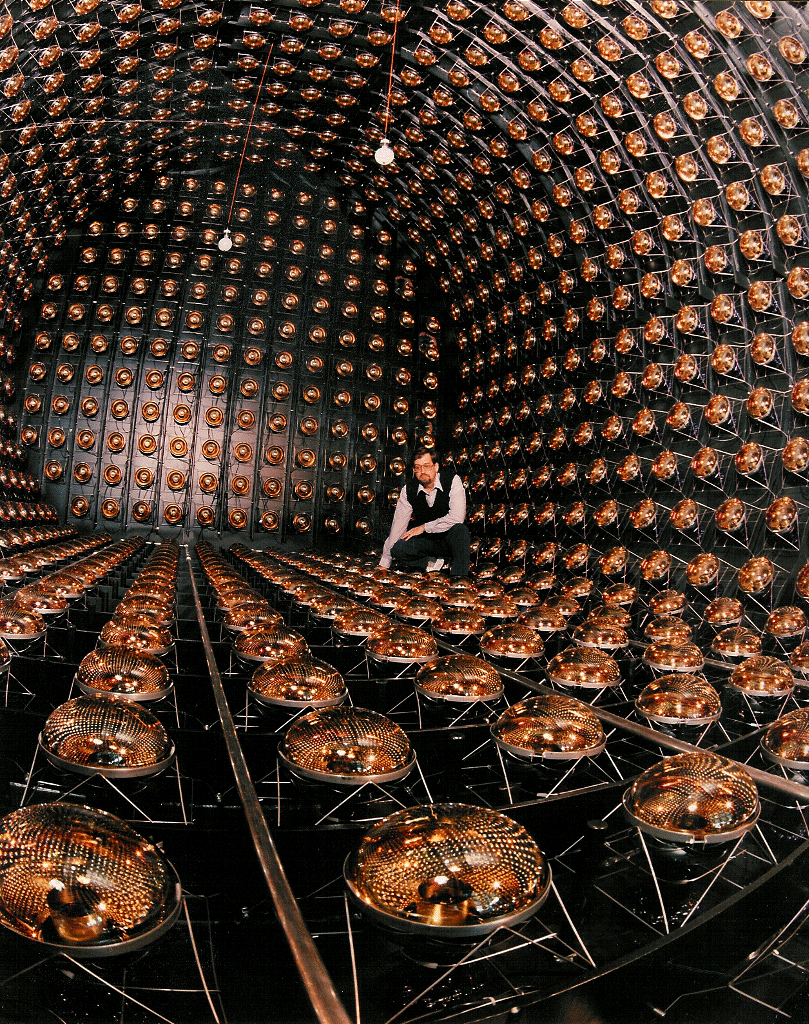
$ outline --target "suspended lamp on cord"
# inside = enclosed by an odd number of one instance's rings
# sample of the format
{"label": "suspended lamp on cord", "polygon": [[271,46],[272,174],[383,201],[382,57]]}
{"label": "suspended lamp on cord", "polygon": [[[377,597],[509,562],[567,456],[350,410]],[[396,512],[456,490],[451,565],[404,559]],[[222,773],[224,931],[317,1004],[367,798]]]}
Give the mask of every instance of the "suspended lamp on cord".
{"label": "suspended lamp on cord", "polygon": [[391,49],[391,54],[385,110],[384,124],[385,134],[374,154],[375,163],[383,167],[390,166],[396,157],[387,137],[387,132],[390,122],[390,111],[393,69],[398,27],[399,0],[396,1],[396,12]]}
{"label": "suspended lamp on cord", "polygon": [[[374,157],[375,161],[381,166],[385,167],[393,163],[395,156],[394,152],[389,144],[389,140],[384,136],[379,147],[375,152]],[[219,242],[221,248],[225,238]],[[228,248],[231,246],[229,242]]]}

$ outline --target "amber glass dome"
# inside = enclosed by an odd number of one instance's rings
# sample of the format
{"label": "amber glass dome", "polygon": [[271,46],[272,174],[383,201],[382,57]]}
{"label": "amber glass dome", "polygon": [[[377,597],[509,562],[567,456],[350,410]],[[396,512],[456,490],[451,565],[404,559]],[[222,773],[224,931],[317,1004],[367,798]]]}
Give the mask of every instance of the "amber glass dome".
{"label": "amber glass dome", "polygon": [[755,783],[742,767],[727,759],[709,752],[696,752],[671,756],[644,772],[624,794],[623,805],[628,818],[640,829],[658,838],[683,843],[720,843],[737,838],[754,826],[761,811]]}
{"label": "amber glass dome", "polygon": [[26,610],[35,612],[46,619],[50,616],[58,616],[65,612],[69,606],[67,598],[52,591],[46,585],[32,585],[20,588],[15,595],[14,600],[21,607]]}
{"label": "amber glass dome", "polygon": [[674,673],[661,676],[643,688],[635,702],[635,706],[640,714],[651,721],[673,725],[705,725],[718,719],[722,712],[721,700],[715,688],[702,677],[689,674]]}
{"label": "amber glass dome", "polygon": [[28,609],[23,605],[11,600],[0,600],[0,638],[15,642],[38,639],[46,634],[46,624],[40,613]]}
{"label": "amber glass dome", "polygon": [[765,758],[774,763],[795,771],[804,771],[809,769],[809,710],[802,708],[791,711],[771,724],[760,741],[760,749]]}
{"label": "amber glass dome", "polygon": [[485,935],[502,926],[513,925],[534,915],[550,891],[551,869],[532,837],[516,821],[488,808],[459,804],[437,804],[398,811],[372,828],[345,864],[347,889],[361,911],[374,922],[395,931],[424,936],[461,938]]}
{"label": "amber glass dome", "polygon": [[464,608],[452,607],[442,609],[432,623],[433,632],[438,636],[453,643],[453,639],[476,636],[482,636],[486,630],[486,621],[483,615],[474,608]]}
{"label": "amber glass dome", "polygon": [[492,737],[501,748],[521,758],[540,758],[552,760],[575,760],[582,757],[595,756],[603,750],[607,742],[602,725],[588,706],[574,699],[558,695],[544,695],[528,698],[508,708],[491,728]]}
{"label": "amber glass dome", "polygon": [[249,663],[272,663],[294,654],[299,654],[308,651],[308,646],[303,636],[295,631],[278,624],[262,624],[240,632],[234,644],[234,650],[239,658]]}
{"label": "amber glass dome", "polygon": [[493,627],[480,638],[480,648],[483,653],[493,657],[518,661],[528,658],[537,658],[543,653],[544,643],[538,632],[534,629],[528,626],[517,624],[507,624]]}
{"label": "amber glass dome", "polygon": [[338,704],[346,699],[348,692],[342,676],[331,665],[313,658],[307,654],[295,654],[284,659],[259,666],[252,675],[248,690],[263,704],[291,707],[310,706],[318,708]]}
{"label": "amber glass dome", "polygon": [[430,699],[461,703],[468,702],[497,700],[503,693],[503,686],[499,674],[491,665],[479,658],[466,655],[448,655],[437,658],[420,669],[416,677],[415,684],[417,691]]}
{"label": "amber glass dome", "polygon": [[369,657],[378,663],[405,664],[423,664],[437,657],[438,649],[435,641],[429,633],[415,627],[400,625],[389,625],[374,632],[368,639],[365,646]]}
{"label": "amber glass dome", "polygon": [[565,686],[580,687],[586,689],[600,689],[619,685],[621,680],[620,669],[615,659],[605,652],[595,649],[580,647],[571,647],[556,655],[548,664],[548,674],[552,682]]}
{"label": "amber glass dome", "polygon": [[77,956],[104,957],[132,951],[155,940],[174,924],[181,907],[179,882],[160,852],[122,821],[102,811],[61,803],[29,806],[13,812],[0,820],[0,923],[16,934]]}
{"label": "amber glass dome", "polygon": [[751,696],[781,698],[788,696],[793,691],[795,684],[792,672],[788,665],[778,658],[758,655],[747,659],[731,673],[728,684],[731,688]]}
{"label": "amber glass dome", "polygon": [[381,612],[361,606],[341,611],[335,617],[332,624],[333,631],[337,636],[354,639],[365,639],[381,628],[390,625],[388,618]]}
{"label": "amber glass dome", "polygon": [[704,663],[704,658],[699,647],[695,644],[685,640],[657,640],[649,644],[643,656],[646,663],[654,670],[665,672],[683,672],[692,673],[700,670]]}
{"label": "amber glass dome", "polygon": [[98,694],[81,696],[73,699],[55,709],[48,717],[40,737],[40,745],[48,757],[58,766],[81,774],[134,777],[151,775],[163,770],[172,760],[174,748],[159,720],[142,705],[122,697]]}
{"label": "amber glass dome", "polygon": [[360,786],[367,782],[388,782],[403,778],[411,771],[415,763],[415,757],[408,739],[402,729],[389,719],[375,711],[350,707],[324,707],[302,716],[287,730],[278,751],[282,762],[295,774],[307,779],[343,786]]}
{"label": "amber glass dome", "polygon": [[146,615],[130,616],[119,619],[113,618],[104,625],[99,636],[99,643],[112,647],[124,647],[132,651],[160,655],[168,653],[173,644],[173,638],[169,630]]}
{"label": "amber glass dome", "polygon": [[82,660],[75,675],[79,689],[88,694],[119,694],[136,701],[159,700],[171,693],[173,686],[166,667],[155,655],[142,651],[134,651],[126,647],[107,646],[93,651]]}

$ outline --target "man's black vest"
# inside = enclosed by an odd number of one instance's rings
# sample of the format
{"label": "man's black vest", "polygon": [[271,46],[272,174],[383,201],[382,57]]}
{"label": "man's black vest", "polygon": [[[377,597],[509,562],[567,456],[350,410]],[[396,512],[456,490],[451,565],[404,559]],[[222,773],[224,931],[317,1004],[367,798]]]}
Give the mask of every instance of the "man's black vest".
{"label": "man's black vest", "polygon": [[410,528],[422,525],[447,515],[449,511],[449,499],[452,482],[457,474],[450,467],[442,467],[439,471],[441,479],[441,489],[437,491],[434,503],[432,508],[428,505],[425,492],[418,489],[420,485],[417,479],[413,478],[407,483],[406,496],[413,510],[409,524]]}

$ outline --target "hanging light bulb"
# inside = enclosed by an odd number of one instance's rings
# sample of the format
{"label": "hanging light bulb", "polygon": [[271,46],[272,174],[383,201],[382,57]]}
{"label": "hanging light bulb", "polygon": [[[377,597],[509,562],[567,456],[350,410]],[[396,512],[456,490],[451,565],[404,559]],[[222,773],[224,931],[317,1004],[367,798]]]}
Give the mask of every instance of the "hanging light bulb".
{"label": "hanging light bulb", "polygon": [[231,233],[229,228],[225,228],[222,236],[217,243],[220,251],[227,252],[231,250],[233,245],[233,242],[231,238]]}
{"label": "hanging light bulb", "polygon": [[393,163],[395,156],[393,149],[391,147],[387,138],[383,138],[379,147],[374,154],[375,161],[381,166],[386,167]]}
{"label": "hanging light bulb", "polygon": [[[393,72],[398,26],[399,0],[396,0],[396,13],[391,48],[390,64],[385,105],[384,124],[385,130],[389,127],[391,122],[390,111],[393,80]],[[389,167],[394,161],[395,155],[387,136],[383,136],[380,144],[374,154],[375,162],[382,167]]]}

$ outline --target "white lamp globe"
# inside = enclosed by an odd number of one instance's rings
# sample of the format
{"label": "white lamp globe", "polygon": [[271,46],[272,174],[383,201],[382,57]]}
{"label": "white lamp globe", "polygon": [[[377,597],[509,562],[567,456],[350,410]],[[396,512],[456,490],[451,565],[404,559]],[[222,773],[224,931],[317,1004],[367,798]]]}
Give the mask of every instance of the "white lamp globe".
{"label": "white lamp globe", "polygon": [[378,165],[383,166],[388,166],[394,161],[395,157],[394,151],[389,144],[388,138],[383,138],[379,147],[375,152],[374,158]]}

